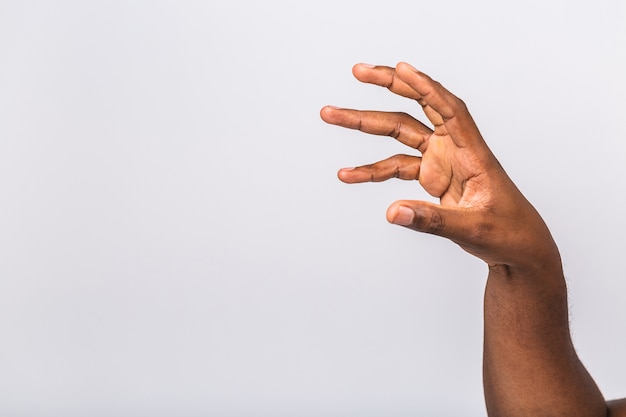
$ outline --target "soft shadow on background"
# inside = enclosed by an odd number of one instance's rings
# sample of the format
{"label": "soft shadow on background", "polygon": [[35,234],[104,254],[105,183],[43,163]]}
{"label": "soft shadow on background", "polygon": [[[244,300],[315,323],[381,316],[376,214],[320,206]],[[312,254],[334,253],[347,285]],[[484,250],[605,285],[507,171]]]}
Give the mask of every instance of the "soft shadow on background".
{"label": "soft shadow on background", "polygon": [[616,1],[539,1],[291,2],[145,1],[7,1],[0,3],[0,412],[7,416],[266,416],[485,415],[481,383],[482,297],[486,268],[449,242],[386,224],[385,209],[395,199],[427,198],[416,183],[394,182],[348,186],[335,179],[337,168],[372,162],[407,150],[389,138],[373,137],[323,124],[317,114],[324,104],[421,113],[414,103],[353,79],[350,70],[355,62],[392,65],[405,60],[433,76],[466,101],[492,149],[524,193],[543,214],[561,248],[570,289],[573,335],[578,351],[607,397],[626,396],[626,306],[626,273],[623,266],[625,148],[625,7]]}

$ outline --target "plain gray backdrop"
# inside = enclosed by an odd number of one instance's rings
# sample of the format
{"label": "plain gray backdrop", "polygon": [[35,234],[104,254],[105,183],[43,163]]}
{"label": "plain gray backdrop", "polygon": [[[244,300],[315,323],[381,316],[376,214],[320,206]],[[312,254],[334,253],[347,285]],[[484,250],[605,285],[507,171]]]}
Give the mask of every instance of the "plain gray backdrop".
{"label": "plain gray backdrop", "polygon": [[626,147],[626,82],[626,11],[618,0],[498,2],[494,0],[255,2],[131,1],[0,1],[0,415],[5,416],[485,416],[481,383],[482,297],[487,267],[451,243],[387,224],[385,208],[397,199],[428,198],[418,184],[398,181],[348,186],[336,180],[337,168],[369,163],[409,150],[387,138],[370,136],[324,124],[317,115],[323,105],[406,111],[423,119],[418,105],[375,86],[359,84],[350,73],[356,62],[392,65],[405,60],[436,78],[466,102],[488,142],[518,186],[543,214],[560,246],[569,285],[573,339],[581,357],[607,397],[626,396],[626,273],[624,266]]}

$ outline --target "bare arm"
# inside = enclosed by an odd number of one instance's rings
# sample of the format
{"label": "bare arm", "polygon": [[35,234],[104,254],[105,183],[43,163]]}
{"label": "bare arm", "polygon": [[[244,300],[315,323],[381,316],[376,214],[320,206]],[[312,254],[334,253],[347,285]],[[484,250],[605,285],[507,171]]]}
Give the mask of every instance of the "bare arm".
{"label": "bare arm", "polygon": [[609,411],[608,413],[608,417],[626,417],[626,398],[623,399],[610,401],[607,403]]}
{"label": "bare arm", "polygon": [[[388,221],[414,230],[443,236],[455,242],[468,252],[484,260],[489,268],[485,297],[484,382],[487,409],[490,416],[566,416],[605,417],[608,411],[604,398],[578,358],[570,338],[565,284],[558,250],[543,220],[508,177],[486,144],[463,102],[434,80],[404,62],[395,68],[357,64],[352,71],[360,81],[385,87],[394,93],[418,101],[430,122],[430,128],[407,114],[355,110],[326,107],[321,110],[321,118],[329,123],[374,134],[390,136],[419,151],[420,155],[397,155],[377,163],[339,171],[338,178],[347,183],[387,180],[394,177],[409,180],[418,180],[425,190],[440,200],[440,205],[422,201],[404,200],[393,203],[387,213]],[[613,417],[626,415],[626,402],[609,403]]]}
{"label": "bare arm", "polygon": [[552,270],[547,266],[534,272],[498,266],[490,268],[485,297],[485,327],[483,369],[485,398],[489,416],[606,416],[607,410],[603,397],[576,355],[570,339],[567,317],[567,303],[565,286],[559,266],[555,265]]}

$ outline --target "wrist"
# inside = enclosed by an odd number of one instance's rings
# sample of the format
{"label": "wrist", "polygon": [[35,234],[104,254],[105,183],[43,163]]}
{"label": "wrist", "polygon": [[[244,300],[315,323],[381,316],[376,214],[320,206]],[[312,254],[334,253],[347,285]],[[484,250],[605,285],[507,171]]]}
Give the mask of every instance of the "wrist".
{"label": "wrist", "polygon": [[488,278],[491,281],[499,281],[509,283],[524,283],[529,284],[535,287],[543,287],[556,285],[560,288],[564,282],[564,275],[561,260],[558,254],[545,257],[538,256],[525,262],[521,262],[513,264],[488,264],[489,271]]}

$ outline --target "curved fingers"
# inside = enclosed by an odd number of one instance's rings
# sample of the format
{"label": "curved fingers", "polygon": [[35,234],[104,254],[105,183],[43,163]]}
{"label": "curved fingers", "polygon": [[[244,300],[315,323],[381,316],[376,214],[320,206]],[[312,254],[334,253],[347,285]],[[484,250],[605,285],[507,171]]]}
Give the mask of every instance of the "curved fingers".
{"label": "curved fingers", "polygon": [[417,100],[422,97],[409,85],[403,80],[395,75],[395,68],[384,66],[374,66],[367,64],[355,64],[352,69],[353,74],[359,81],[388,88],[392,92],[401,96]]}
{"label": "curved fingers", "polygon": [[352,129],[359,130],[366,133],[393,137],[404,144],[424,152],[432,130],[406,113],[373,111],[365,111],[349,109],[340,109],[328,106],[321,109],[320,114],[323,120],[328,123]]}
{"label": "curved fingers", "polygon": [[353,74],[359,81],[385,87],[394,93],[418,101],[422,106],[426,116],[436,128],[443,124],[443,118],[434,110],[423,101],[422,94],[400,77],[397,74],[396,68],[384,66],[374,66],[367,64],[356,64],[352,70]]}
{"label": "curved fingers", "polygon": [[[427,75],[419,71],[407,63],[399,63],[396,68],[396,76],[409,86],[421,97],[419,101],[430,120],[437,126],[442,125],[445,130],[441,133],[448,133],[458,146],[465,146],[484,142],[464,102],[450,92],[439,83],[435,81]],[[432,116],[441,118],[435,121]]]}
{"label": "curved fingers", "polygon": [[396,155],[386,159],[375,163],[354,168],[346,168],[342,169],[337,173],[340,180],[346,183],[381,182],[393,178],[397,178],[405,180],[417,180],[419,177],[421,161],[420,157],[405,155]]}

